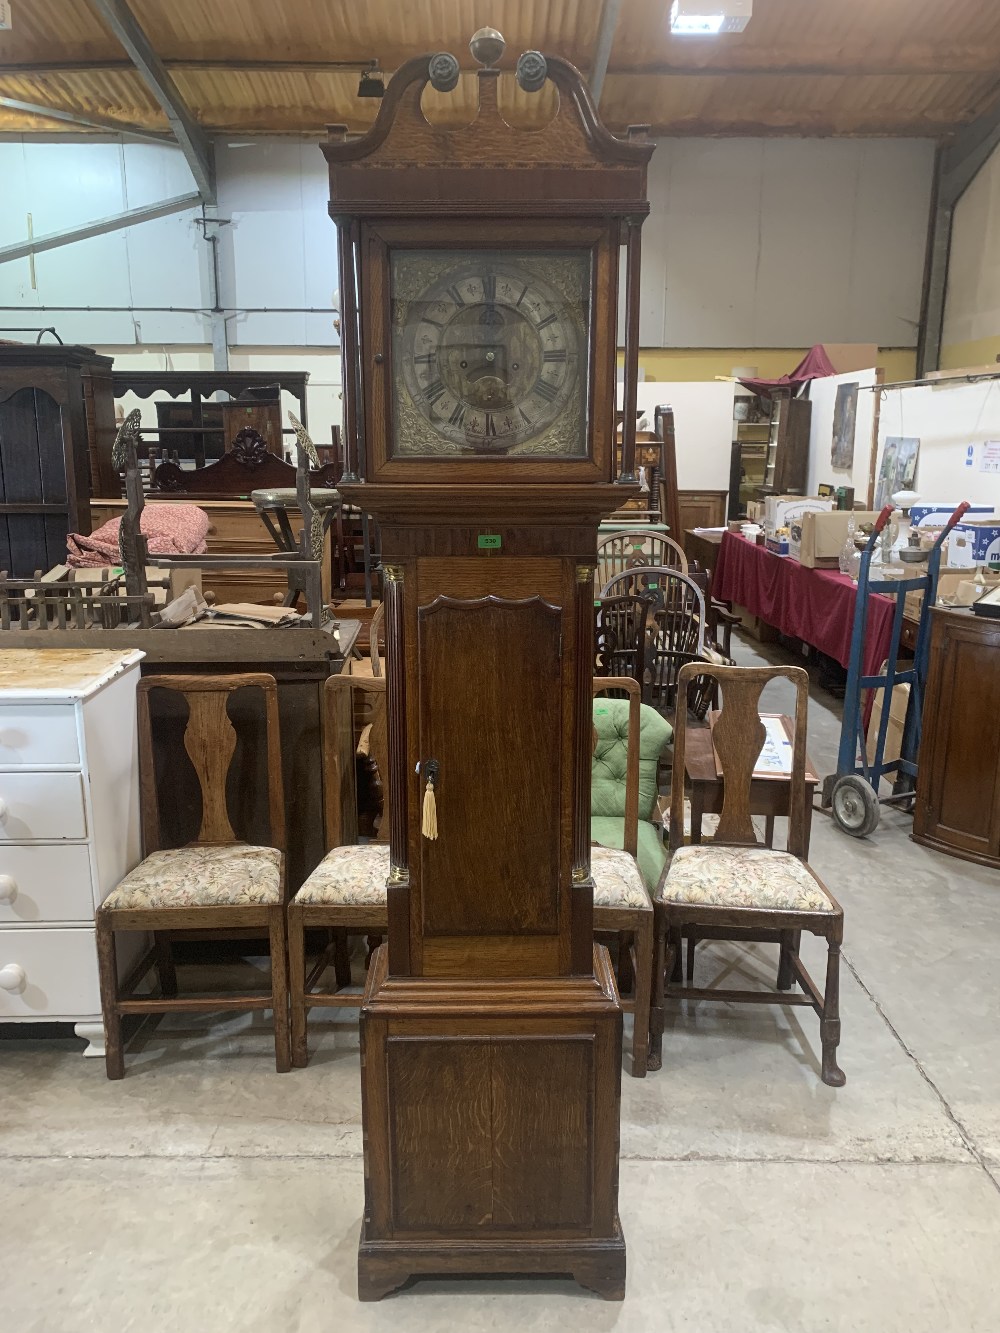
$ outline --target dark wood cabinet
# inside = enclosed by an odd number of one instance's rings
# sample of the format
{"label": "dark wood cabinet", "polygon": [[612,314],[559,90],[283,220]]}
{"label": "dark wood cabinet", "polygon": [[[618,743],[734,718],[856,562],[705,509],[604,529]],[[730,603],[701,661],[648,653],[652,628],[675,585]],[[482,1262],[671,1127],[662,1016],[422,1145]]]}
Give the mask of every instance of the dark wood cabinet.
{"label": "dark wood cabinet", "polygon": [[808,399],[792,398],[786,393],[777,393],[774,399],[764,470],[764,484],[760,489],[760,494],[805,494],[807,487],[812,404]]}
{"label": "dark wood cabinet", "polygon": [[85,347],[47,344],[0,346],[0,567],[16,578],[31,578],[37,570],[45,570],[66,559],[66,535],[70,532],[90,533],[91,470],[97,465],[103,447],[110,451],[116,429],[111,384],[112,360]]}
{"label": "dark wood cabinet", "polygon": [[679,490],[678,494],[679,532],[673,535],[677,541],[681,541],[685,532],[695,528],[712,528],[725,526],[726,520],[728,492],[711,490]]}
{"label": "dark wood cabinet", "polygon": [[[519,64],[557,85],[558,111],[544,130],[524,132],[505,123],[496,102],[502,40],[485,29],[472,40],[480,90],[477,118],[458,129],[427,124],[420,101],[435,68],[446,92],[459,64],[444,56],[414,58],[393,76],[372,131],[356,140],[336,127],[326,145],[345,310],[358,292],[359,321],[344,320],[345,472],[338,489],[380,523],[384,584],[390,806],[388,940],[371,967],[361,1018],[366,1197],[359,1254],[359,1293],[374,1300],[418,1273],[569,1273],[610,1298],[624,1295],[625,1248],[616,1207],[622,1013],[606,951],[594,948],[590,836],[594,580],[598,521],[638,493],[634,479],[640,225],[648,211],[644,181],[653,144],[638,130],[619,140],[603,129],[581,75],[561,59],[526,55]],[[614,451],[618,259],[626,249],[625,408],[619,466]]]}
{"label": "dark wood cabinet", "polygon": [[913,833],[914,841],[960,857],[1000,869],[1000,622],[964,611],[933,609],[929,672],[925,695]]}

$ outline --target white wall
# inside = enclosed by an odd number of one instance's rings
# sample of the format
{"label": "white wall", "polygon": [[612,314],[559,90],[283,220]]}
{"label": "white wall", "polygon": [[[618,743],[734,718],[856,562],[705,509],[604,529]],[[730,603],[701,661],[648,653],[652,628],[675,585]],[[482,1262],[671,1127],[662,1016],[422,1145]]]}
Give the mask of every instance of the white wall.
{"label": "white wall", "polygon": [[[834,486],[853,486],[856,500],[866,506],[873,439],[874,416],[877,394],[870,388],[876,383],[876,371],[871,369],[812,380],[809,386],[809,398],[812,404],[807,494],[816,495],[819,483],[828,483]],[[848,470],[833,468],[831,459],[834,417],[838,386],[852,383],[858,384],[853,467]]]}
{"label": "white wall", "polygon": [[[798,347],[820,342],[913,346],[919,312],[933,151],[929,141],[782,139],[661,139],[651,162],[649,183],[652,214],[644,227],[640,342],[649,347]],[[237,138],[217,143],[220,212],[232,222],[221,230],[224,305],[239,307],[328,307],[337,285],[335,230],[327,215],[327,167],[315,140]],[[29,139],[0,143],[0,245],[25,238],[29,211],[38,235],[191,189],[191,177],[179,151],[166,146],[103,141],[62,143]],[[30,289],[28,260],[0,266],[0,305],[123,305],[204,306],[209,304],[205,250],[191,212],[37,256],[37,290]],[[66,341],[149,344],[210,342],[205,319],[198,315],[128,315],[52,315]],[[335,346],[330,315],[273,314],[238,315],[229,328],[235,345]]]}
{"label": "white wall", "polygon": [[640,322],[640,345],[687,347],[801,347],[818,343],[871,343],[891,347],[915,347],[919,319],[934,152],[933,143],[921,140],[718,139],[659,139],[648,173],[651,213],[643,228],[643,277]]}
{"label": "white wall", "polygon": [[977,341],[1000,336],[1000,149],[996,149],[955,207],[942,344],[947,345]]}
{"label": "white wall", "polygon": [[[336,231],[327,213],[328,186],[325,162],[315,140],[248,140],[246,147],[217,143],[220,215],[230,222],[219,231],[223,305],[230,307],[322,307],[324,314],[237,314],[229,322],[230,345],[335,347],[339,343],[329,311],[338,284]],[[0,306],[18,306],[18,312],[0,310],[0,325],[54,324],[65,342],[163,347],[211,342],[209,317],[199,313],[37,312],[40,306],[188,307],[199,312],[211,304],[207,248],[196,223],[201,210],[193,210],[42,253],[35,257],[35,287],[28,258],[0,265]],[[35,236],[58,231],[193,190],[191,176],[180,150],[163,145],[102,140],[83,143],[28,139],[0,143],[0,246],[26,239],[30,212]]]}
{"label": "white wall", "polygon": [[[678,490],[729,490],[735,384],[729,382],[675,382],[651,381],[638,384],[637,406],[648,415],[651,429],[656,405],[668,405],[673,408],[678,479]],[[618,407],[622,406],[622,385],[618,386]]]}
{"label": "white wall", "polygon": [[979,471],[977,461],[972,468],[966,466],[967,447],[988,440],[1000,440],[1000,379],[970,383],[944,380],[935,385],[884,391],[879,428],[879,463],[886,436],[917,437],[920,441],[915,486],[924,501],[958,501],[967,499],[975,503],[992,504],[1000,511],[1000,474],[985,474]]}

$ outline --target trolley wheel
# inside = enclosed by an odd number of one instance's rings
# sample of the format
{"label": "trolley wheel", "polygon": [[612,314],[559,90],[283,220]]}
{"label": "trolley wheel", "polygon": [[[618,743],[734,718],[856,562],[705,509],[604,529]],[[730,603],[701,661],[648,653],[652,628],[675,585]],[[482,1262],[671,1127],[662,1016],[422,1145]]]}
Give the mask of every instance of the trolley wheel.
{"label": "trolley wheel", "polygon": [[835,785],[832,796],[832,811],[834,819],[842,830],[854,837],[866,837],[878,827],[880,813],[879,801],[876,793],[868,781],[856,774],[841,776]]}

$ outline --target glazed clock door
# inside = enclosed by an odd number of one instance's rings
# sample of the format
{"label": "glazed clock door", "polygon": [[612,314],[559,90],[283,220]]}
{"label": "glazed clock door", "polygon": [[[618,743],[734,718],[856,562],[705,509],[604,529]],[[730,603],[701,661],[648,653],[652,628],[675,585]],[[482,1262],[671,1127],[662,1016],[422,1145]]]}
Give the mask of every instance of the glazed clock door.
{"label": "glazed clock door", "polygon": [[507,223],[488,230],[452,226],[447,246],[427,224],[369,232],[367,345],[377,348],[370,367],[371,401],[365,418],[372,480],[435,481],[442,477],[486,482],[493,480],[599,480],[605,475],[615,407],[601,376],[599,386],[593,370],[598,359],[613,358],[611,301],[616,299],[617,270],[606,229],[568,225],[547,231],[544,245]]}
{"label": "glazed clock door", "polygon": [[453,595],[442,593],[422,598],[417,613],[418,720],[421,799],[430,763],[434,765],[438,838],[421,836],[418,873],[423,974],[554,975],[561,969],[559,930],[568,904],[561,887],[571,879],[570,845],[560,834],[565,793],[567,725],[561,696],[564,666],[563,607],[547,596]]}

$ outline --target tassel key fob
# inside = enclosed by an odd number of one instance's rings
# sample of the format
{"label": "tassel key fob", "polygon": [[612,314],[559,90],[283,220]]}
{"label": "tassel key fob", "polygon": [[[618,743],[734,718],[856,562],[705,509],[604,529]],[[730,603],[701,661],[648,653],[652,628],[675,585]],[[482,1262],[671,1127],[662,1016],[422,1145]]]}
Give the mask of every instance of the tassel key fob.
{"label": "tassel key fob", "polygon": [[436,840],[438,836],[437,806],[436,802],[435,789],[438,783],[440,767],[436,760],[429,760],[421,766],[425,779],[425,785],[422,812],[422,835],[429,840]]}

